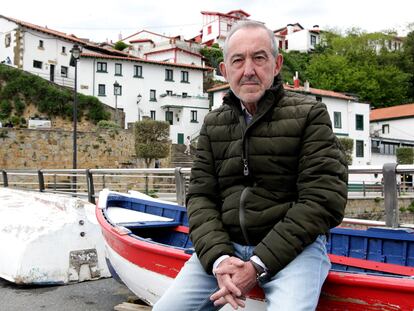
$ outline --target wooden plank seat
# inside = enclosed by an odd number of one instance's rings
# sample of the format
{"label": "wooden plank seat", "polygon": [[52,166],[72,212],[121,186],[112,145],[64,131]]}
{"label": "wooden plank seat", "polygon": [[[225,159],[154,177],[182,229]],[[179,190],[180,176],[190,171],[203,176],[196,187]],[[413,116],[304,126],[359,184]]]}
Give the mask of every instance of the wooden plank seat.
{"label": "wooden plank seat", "polygon": [[119,226],[133,229],[134,228],[146,228],[169,227],[176,227],[182,224],[178,221],[174,221],[174,219],[166,217],[150,214],[128,209],[117,207],[108,207],[106,211],[107,216],[111,222]]}

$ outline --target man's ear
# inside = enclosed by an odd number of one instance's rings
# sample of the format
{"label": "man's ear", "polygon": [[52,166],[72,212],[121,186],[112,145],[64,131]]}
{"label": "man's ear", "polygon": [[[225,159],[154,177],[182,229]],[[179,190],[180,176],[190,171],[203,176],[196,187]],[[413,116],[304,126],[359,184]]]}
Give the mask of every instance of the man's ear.
{"label": "man's ear", "polygon": [[274,76],[275,76],[281,71],[283,63],[283,55],[280,54],[279,53],[275,59],[275,63]]}
{"label": "man's ear", "polygon": [[223,77],[227,80],[227,76],[226,67],[224,63],[225,62],[221,62],[219,65],[219,68],[221,73]]}

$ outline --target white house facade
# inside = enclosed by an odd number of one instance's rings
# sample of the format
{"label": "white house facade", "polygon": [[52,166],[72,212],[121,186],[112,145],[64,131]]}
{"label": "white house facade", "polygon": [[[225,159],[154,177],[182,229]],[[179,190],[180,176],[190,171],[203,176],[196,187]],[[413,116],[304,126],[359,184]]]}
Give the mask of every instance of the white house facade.
{"label": "white house facade", "polygon": [[123,111],[125,115],[125,124],[131,123],[144,118],[150,118],[156,120],[168,121],[171,125],[170,130],[170,137],[173,143],[183,143],[185,136],[196,137],[201,127],[202,122],[209,109],[209,102],[207,97],[203,92],[203,75],[207,68],[198,66],[151,61],[128,57],[109,56],[90,53],[82,53],[79,63],[79,91],[85,94],[98,97],[101,102]]}
{"label": "white house facade", "polygon": [[286,51],[286,52],[291,51],[308,52],[314,50],[317,44],[321,42],[319,26],[315,24],[312,29],[305,29],[298,23],[294,24],[289,24],[285,27],[278,29],[274,31],[275,36],[279,49]]}
{"label": "white house facade", "polygon": [[[321,101],[326,104],[332,123],[334,133],[339,137],[346,137],[354,140],[353,157],[353,165],[369,165],[371,160],[371,145],[369,127],[369,118],[370,108],[369,104],[361,103],[357,102],[356,98],[336,92],[311,88],[307,85],[303,86],[284,85],[285,90],[289,91],[302,93],[315,98],[317,101]],[[213,102],[212,109],[218,108],[222,103],[222,98],[230,87],[226,84],[209,90],[208,91]]]}
{"label": "white house facade", "polygon": [[372,141],[372,164],[378,165],[382,165],[385,163],[393,163],[397,162],[396,153],[397,148],[402,147],[410,147],[414,148],[414,103],[412,104],[408,104],[376,109],[371,111],[370,120],[370,130]]}

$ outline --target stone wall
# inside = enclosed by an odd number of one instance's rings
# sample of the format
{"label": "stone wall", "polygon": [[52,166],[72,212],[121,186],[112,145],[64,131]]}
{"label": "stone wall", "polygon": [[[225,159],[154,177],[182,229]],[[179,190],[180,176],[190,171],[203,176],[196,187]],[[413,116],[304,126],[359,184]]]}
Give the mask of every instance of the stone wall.
{"label": "stone wall", "polygon": [[[61,129],[45,130],[5,128],[0,128],[0,169],[20,169],[61,168],[72,168],[73,156],[73,135],[71,131]],[[134,167],[145,167],[135,159],[134,138],[132,131],[124,130],[102,130],[78,132],[77,139],[78,151],[77,156],[78,168],[111,168]]]}

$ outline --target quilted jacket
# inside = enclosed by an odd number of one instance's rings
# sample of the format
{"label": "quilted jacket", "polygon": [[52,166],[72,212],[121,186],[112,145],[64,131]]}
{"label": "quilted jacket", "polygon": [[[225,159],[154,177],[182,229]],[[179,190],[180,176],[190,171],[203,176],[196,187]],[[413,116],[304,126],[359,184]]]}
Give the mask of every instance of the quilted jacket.
{"label": "quilted jacket", "polygon": [[224,97],[222,106],[206,115],[198,140],[196,158],[193,164],[187,201],[191,238],[200,261],[207,272],[211,274],[214,261],[223,254],[234,255],[232,242],[255,246],[254,252],[265,264],[272,275],[281,270],[320,235],[325,233],[342,221],[347,198],[347,167],[344,152],[332,130],[330,118],[325,105],[301,94],[285,92],[279,77],[276,77],[272,88],[266,91],[250,124],[246,124],[239,100],[231,91]]}

